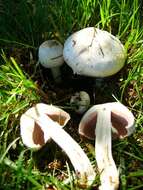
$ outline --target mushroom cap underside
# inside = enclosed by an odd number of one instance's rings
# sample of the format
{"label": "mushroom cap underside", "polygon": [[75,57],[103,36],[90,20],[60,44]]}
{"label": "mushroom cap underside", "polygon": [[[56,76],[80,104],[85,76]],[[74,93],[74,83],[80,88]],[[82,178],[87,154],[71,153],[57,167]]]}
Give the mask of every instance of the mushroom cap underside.
{"label": "mushroom cap underside", "polygon": [[98,114],[98,111],[99,107],[103,105],[106,106],[110,107],[111,113],[112,132],[113,139],[114,138],[123,138],[132,134],[135,129],[134,118],[133,114],[129,111],[127,107],[122,104],[118,102],[114,102],[112,103],[108,103],[104,104],[96,105],[92,107],[85,113],[80,122],[79,127],[79,133],[80,135],[92,140],[96,139],[95,138],[95,131]]}
{"label": "mushroom cap underside", "polygon": [[45,114],[49,117],[54,121],[57,122],[63,127],[66,125],[70,118],[70,116],[68,113],[61,109],[55,106],[51,105],[43,104],[44,103],[41,103],[37,104],[33,107],[29,109],[21,116],[20,121],[20,129],[22,140],[25,145],[30,148],[37,149],[41,148],[50,138],[51,137],[46,134],[46,140],[44,137],[44,132],[41,128],[36,122],[36,118],[38,119],[39,116],[43,114]]}
{"label": "mushroom cap underside", "polygon": [[114,36],[108,32],[93,27],[89,27],[81,30],[71,35],[66,41],[64,45],[63,55],[64,57],[65,62],[73,69],[73,72],[82,75],[96,77],[105,77],[110,76],[116,73],[123,67],[125,62],[126,56],[125,50],[119,39]]}

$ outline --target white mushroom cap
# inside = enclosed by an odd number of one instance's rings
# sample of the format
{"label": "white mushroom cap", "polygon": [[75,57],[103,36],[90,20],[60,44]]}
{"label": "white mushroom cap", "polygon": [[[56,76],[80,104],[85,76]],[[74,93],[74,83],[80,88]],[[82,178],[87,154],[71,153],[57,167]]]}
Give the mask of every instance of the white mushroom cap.
{"label": "white mushroom cap", "polygon": [[42,65],[43,66],[47,68],[57,67],[62,65],[64,63],[63,54],[63,45],[59,42],[56,40],[49,40],[44,42],[40,45],[38,53],[39,61]]}
{"label": "white mushroom cap", "polygon": [[47,133],[45,137],[45,135],[41,128],[35,123],[35,118],[36,118],[40,115],[44,114],[47,115],[53,120],[59,123],[61,127],[65,126],[69,120],[70,119],[70,115],[68,113],[57,107],[52,105],[42,104],[44,103],[37,103],[36,106],[29,109],[21,116],[20,121],[20,129],[22,140],[25,145],[30,148],[37,149],[41,148],[50,138],[50,137]]}
{"label": "white mushroom cap", "polygon": [[79,91],[81,92],[77,92],[71,97],[70,102],[71,105],[75,106],[75,112],[79,114],[82,114],[89,108],[90,104],[90,97],[88,93],[84,91]]}
{"label": "white mushroom cap", "polygon": [[125,49],[119,40],[108,32],[93,27],[89,27],[81,30],[71,35],[66,41],[64,45],[63,55],[64,57],[65,62],[72,68],[74,73],[77,74],[94,77],[105,77],[113,75],[119,71],[124,65],[126,57]]}

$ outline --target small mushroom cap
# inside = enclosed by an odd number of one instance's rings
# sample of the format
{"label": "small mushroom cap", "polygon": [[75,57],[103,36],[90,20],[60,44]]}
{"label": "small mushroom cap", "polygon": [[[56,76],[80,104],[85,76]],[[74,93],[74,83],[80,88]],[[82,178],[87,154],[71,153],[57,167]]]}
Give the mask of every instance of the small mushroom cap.
{"label": "small mushroom cap", "polygon": [[38,53],[39,61],[42,65],[43,66],[47,68],[57,67],[62,65],[64,63],[63,54],[63,45],[59,42],[56,40],[49,40],[44,42],[40,45]]}
{"label": "small mushroom cap", "polygon": [[82,114],[89,108],[90,104],[90,97],[88,93],[84,91],[79,91],[81,92],[77,92],[71,97],[70,102],[71,105],[75,106],[75,112],[79,114]]}
{"label": "small mushroom cap", "polygon": [[135,129],[135,125],[134,118],[133,114],[129,111],[127,107],[122,104],[118,102],[113,102],[111,103],[107,103],[103,104],[95,105],[88,110],[84,115],[81,120],[79,126],[79,133],[80,135],[92,140],[96,139],[95,138],[95,131],[98,114],[98,109],[102,106],[106,107],[110,107],[111,113],[112,132],[114,138],[123,138],[132,134]]}
{"label": "small mushroom cap", "polygon": [[20,131],[23,143],[28,147],[30,148],[37,149],[41,148],[50,138],[50,137],[48,134],[44,135],[44,131],[42,131],[41,127],[35,122],[35,118],[38,118],[39,115],[45,114],[50,117],[53,121],[57,122],[63,127],[66,125],[70,118],[70,116],[68,113],[57,107],[52,105],[42,104],[44,103],[38,103],[33,107],[29,109],[23,114],[22,115],[20,119]]}
{"label": "small mushroom cap", "polygon": [[75,74],[77,74],[94,77],[105,77],[113,75],[119,71],[124,65],[126,57],[125,49],[124,48],[119,39],[109,33],[109,32],[105,31],[92,27],[87,27],[71,35],[66,41],[64,45],[63,55],[64,57],[65,62],[70,66]]}

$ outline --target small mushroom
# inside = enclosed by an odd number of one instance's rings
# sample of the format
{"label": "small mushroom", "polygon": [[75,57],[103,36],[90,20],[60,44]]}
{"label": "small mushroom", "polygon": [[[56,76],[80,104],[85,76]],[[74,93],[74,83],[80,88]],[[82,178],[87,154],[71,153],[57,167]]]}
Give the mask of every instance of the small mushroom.
{"label": "small mushroom", "polygon": [[37,149],[42,147],[50,138],[56,142],[65,152],[71,161],[76,172],[77,172],[79,179],[78,183],[81,185],[91,185],[95,177],[95,173],[91,164],[88,158],[82,149],[79,145],[67,132],[62,129],[62,126],[66,125],[66,124],[70,118],[69,114],[64,111],[61,109],[51,105],[48,105],[40,103],[26,111],[21,117],[20,122],[20,126],[21,136],[24,144],[30,148],[35,148]]}
{"label": "small mushroom", "polygon": [[44,42],[40,45],[38,53],[39,61],[43,67],[48,68],[50,68],[52,72],[53,77],[56,83],[60,83],[61,81],[61,75],[60,66],[64,63],[63,54],[63,47],[61,43],[56,40],[49,40]]}
{"label": "small mushroom", "polygon": [[124,48],[119,39],[114,36],[108,32],[92,27],[87,27],[73,34],[66,40],[64,45],[63,56],[65,61],[72,69],[75,74],[83,75],[93,77],[107,77],[113,75],[119,71],[124,65],[126,57],[125,49]]}
{"label": "small mushroom", "polygon": [[102,190],[108,189],[109,190],[117,190],[119,185],[119,174],[112,156],[112,149],[111,136],[112,134],[114,138],[123,138],[128,136],[132,134],[135,128],[134,121],[134,117],[132,113],[122,104],[118,102],[115,102],[111,103],[107,103],[103,104],[95,105],[88,110],[82,118],[80,123],[79,126],[79,134],[89,139],[95,140],[95,152],[98,169],[100,173],[100,177],[101,185],[99,189]]}
{"label": "small mushroom", "polygon": [[84,91],[79,91],[81,92],[77,92],[71,97],[70,102],[70,104],[73,105],[74,109],[75,107],[75,112],[79,114],[82,114],[89,108],[90,104],[90,97],[88,93]]}

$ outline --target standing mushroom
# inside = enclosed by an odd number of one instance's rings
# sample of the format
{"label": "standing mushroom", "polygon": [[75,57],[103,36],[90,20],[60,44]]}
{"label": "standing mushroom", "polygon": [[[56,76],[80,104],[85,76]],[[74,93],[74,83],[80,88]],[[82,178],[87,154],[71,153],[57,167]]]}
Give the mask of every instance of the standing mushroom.
{"label": "standing mushroom", "polygon": [[20,123],[21,136],[24,144],[30,148],[41,148],[50,138],[54,140],[65,152],[71,161],[76,172],[77,172],[79,179],[78,183],[80,183],[80,185],[91,185],[95,177],[95,173],[91,164],[88,158],[77,142],[65,131],[62,128],[62,126],[66,125],[66,124],[70,118],[69,114],[64,111],[61,109],[51,105],[48,105],[40,103],[33,107],[28,110],[21,116]]}
{"label": "standing mushroom", "polygon": [[56,40],[49,40],[44,42],[40,45],[38,53],[39,61],[43,67],[48,68],[50,68],[52,72],[53,77],[56,83],[60,83],[61,81],[61,75],[60,66],[64,63],[63,54],[63,47],[61,43]]}
{"label": "standing mushroom", "polygon": [[126,57],[125,49],[119,40],[119,39],[114,36],[108,32],[92,27],[87,27],[71,35],[66,41],[64,45],[63,56],[66,63],[72,68],[74,73],[76,74],[94,77],[105,77],[113,75],[119,71],[124,65]]}
{"label": "standing mushroom", "polygon": [[108,189],[109,190],[117,190],[119,185],[119,175],[114,161],[112,155],[112,150],[111,135],[116,138],[119,137],[119,138],[123,138],[132,134],[135,128],[134,121],[134,117],[132,113],[122,104],[118,102],[114,102],[112,103],[108,103],[96,105],[90,108],[85,114],[82,118],[80,123],[79,126],[79,133],[80,135],[88,138],[94,140],[95,138],[95,152],[98,169],[100,173],[100,177],[101,185],[99,189],[102,190]]}

